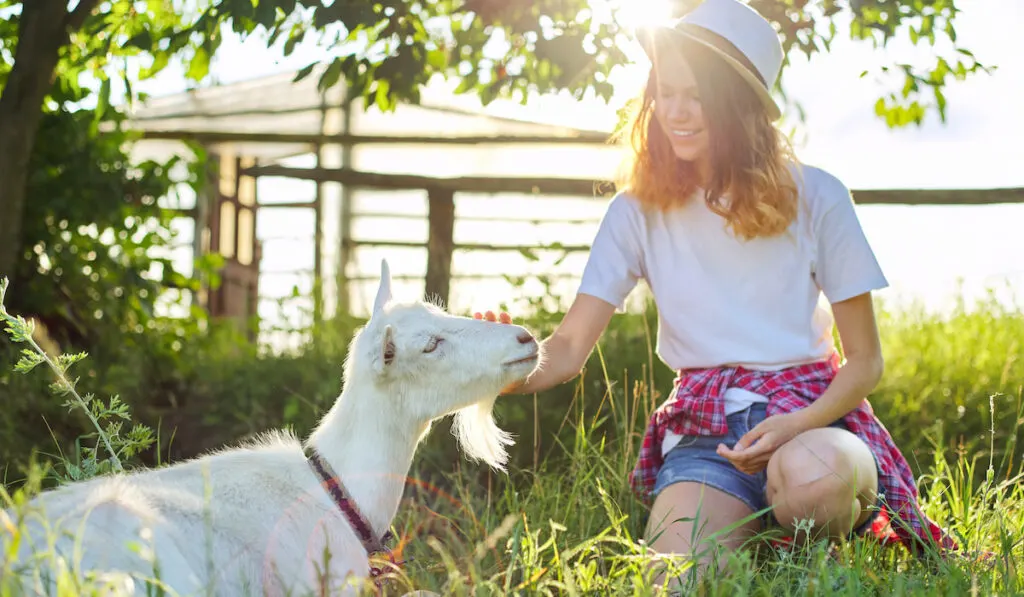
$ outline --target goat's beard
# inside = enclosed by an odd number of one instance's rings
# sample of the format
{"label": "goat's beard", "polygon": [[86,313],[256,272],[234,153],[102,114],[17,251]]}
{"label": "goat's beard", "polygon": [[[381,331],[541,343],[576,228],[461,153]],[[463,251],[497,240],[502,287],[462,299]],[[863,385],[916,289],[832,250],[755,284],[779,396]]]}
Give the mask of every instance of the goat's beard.
{"label": "goat's beard", "polygon": [[492,413],[497,396],[473,404],[457,411],[454,416],[452,431],[467,457],[475,461],[482,460],[496,470],[504,471],[508,456],[505,446],[510,446],[515,443],[511,435],[497,426]]}

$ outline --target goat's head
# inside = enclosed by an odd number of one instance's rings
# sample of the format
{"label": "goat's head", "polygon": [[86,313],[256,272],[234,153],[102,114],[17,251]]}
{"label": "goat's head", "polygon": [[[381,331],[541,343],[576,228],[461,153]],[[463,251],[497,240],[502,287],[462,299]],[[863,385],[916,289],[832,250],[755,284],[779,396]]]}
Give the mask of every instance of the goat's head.
{"label": "goat's head", "polygon": [[349,358],[349,373],[366,376],[391,401],[397,416],[410,416],[423,423],[455,413],[454,432],[468,458],[483,460],[495,468],[502,469],[507,458],[505,446],[513,443],[510,436],[496,426],[492,416],[494,402],[502,389],[527,377],[538,365],[540,357],[539,346],[533,336],[521,326],[483,321],[450,314],[435,305],[422,301],[397,303],[392,300],[390,270],[385,259],[381,266],[381,278],[370,319],[355,339]]}

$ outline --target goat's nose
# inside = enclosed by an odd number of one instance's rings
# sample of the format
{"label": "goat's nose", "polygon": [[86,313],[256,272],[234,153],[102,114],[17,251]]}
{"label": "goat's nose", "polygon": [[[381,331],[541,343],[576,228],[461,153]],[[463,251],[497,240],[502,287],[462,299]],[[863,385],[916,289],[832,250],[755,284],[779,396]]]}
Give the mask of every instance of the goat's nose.
{"label": "goat's nose", "polygon": [[528,344],[534,341],[533,337],[530,333],[526,332],[521,332],[517,337],[517,339],[520,344]]}

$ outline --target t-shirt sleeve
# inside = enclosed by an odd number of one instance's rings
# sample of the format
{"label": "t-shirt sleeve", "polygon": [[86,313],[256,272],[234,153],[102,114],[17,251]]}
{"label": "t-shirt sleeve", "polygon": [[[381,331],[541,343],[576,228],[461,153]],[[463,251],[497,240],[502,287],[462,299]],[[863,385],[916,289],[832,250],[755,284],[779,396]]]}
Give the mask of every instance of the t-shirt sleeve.
{"label": "t-shirt sleeve", "polygon": [[867,239],[861,223],[856,213],[852,196],[848,188],[837,180],[831,179],[819,192],[830,194],[823,203],[828,206],[821,220],[817,234],[818,256],[815,271],[815,278],[819,287],[830,303],[836,303],[864,293],[886,288],[889,284]]}
{"label": "t-shirt sleeve", "polygon": [[637,206],[626,196],[619,194],[611,200],[594,238],[582,277],[578,292],[596,297],[613,305],[621,312],[625,307],[625,300],[643,275],[642,261],[643,257],[641,240],[642,228],[641,215]]}

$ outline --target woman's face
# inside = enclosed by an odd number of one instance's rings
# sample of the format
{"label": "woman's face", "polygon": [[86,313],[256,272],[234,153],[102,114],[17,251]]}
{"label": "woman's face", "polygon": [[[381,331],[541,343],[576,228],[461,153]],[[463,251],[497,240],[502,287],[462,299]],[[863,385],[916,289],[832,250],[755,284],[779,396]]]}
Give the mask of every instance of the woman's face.
{"label": "woman's face", "polygon": [[662,130],[667,137],[676,156],[681,160],[701,164],[707,162],[709,153],[709,137],[704,118],[696,80],[690,66],[683,60],[671,60],[671,69],[663,67],[658,69],[654,94],[654,114]]}

